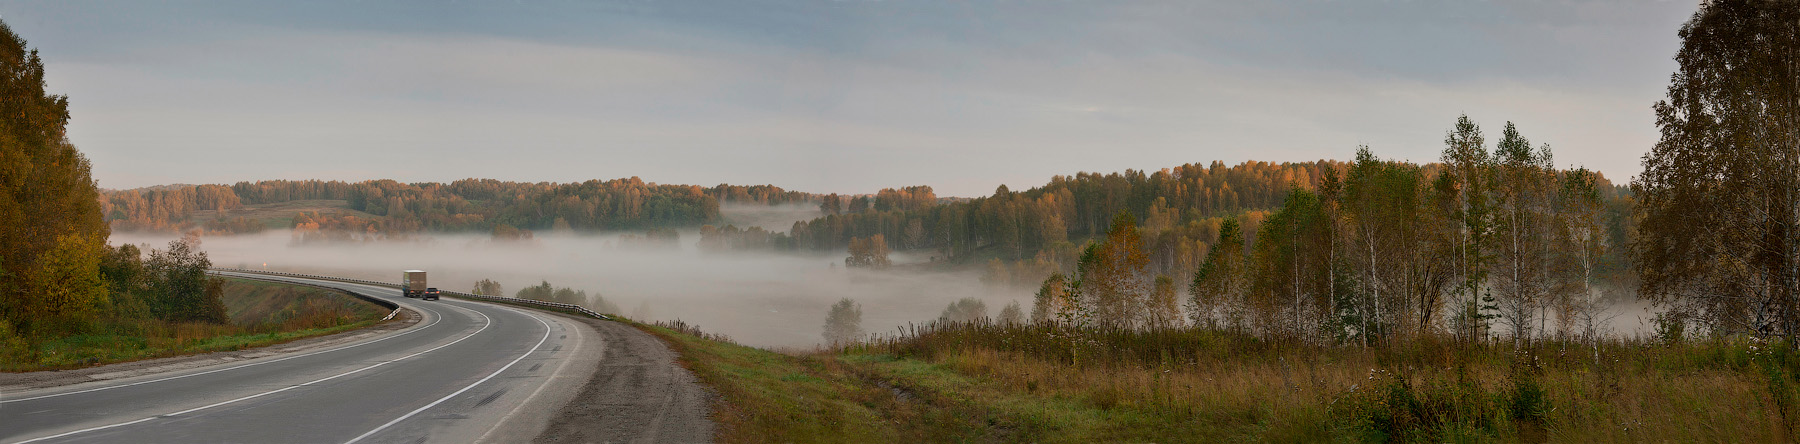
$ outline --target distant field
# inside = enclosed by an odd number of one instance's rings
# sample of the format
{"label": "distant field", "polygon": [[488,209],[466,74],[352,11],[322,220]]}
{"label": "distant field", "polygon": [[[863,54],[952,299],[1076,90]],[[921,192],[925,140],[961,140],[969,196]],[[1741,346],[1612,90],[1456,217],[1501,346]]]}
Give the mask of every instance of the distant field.
{"label": "distant field", "polygon": [[255,205],[248,205],[243,208],[220,212],[207,210],[190,212],[188,216],[190,221],[201,222],[222,218],[231,219],[239,217],[262,221],[267,228],[274,229],[292,228],[294,214],[301,212],[315,212],[328,215],[352,215],[358,218],[374,220],[379,220],[383,217],[351,209],[346,200],[297,200],[285,202]]}

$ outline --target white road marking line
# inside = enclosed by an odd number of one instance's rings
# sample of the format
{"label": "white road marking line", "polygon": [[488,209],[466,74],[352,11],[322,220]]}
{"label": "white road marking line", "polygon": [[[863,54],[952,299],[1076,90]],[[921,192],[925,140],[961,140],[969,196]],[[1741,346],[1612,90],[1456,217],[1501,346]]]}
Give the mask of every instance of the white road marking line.
{"label": "white road marking line", "polygon": [[146,381],[101,387],[76,391],[44,395],[32,397],[15,399],[0,399],[0,404],[13,403],[78,394],[107,390],[186,378],[244,368],[339,351],[362,346],[400,337],[421,331],[434,325],[441,321],[442,315],[433,310],[420,307],[419,308],[432,313],[435,318],[430,324],[398,334],[374,340],[337,348],[264,361],[260,361],[232,367]]}
{"label": "white road marking line", "polygon": [[395,362],[418,356],[453,345],[476,335],[489,328],[492,324],[492,319],[478,311],[474,311],[483,317],[485,322],[482,328],[468,335],[451,342],[406,356],[390,360],[336,375],[300,384],[194,408],[167,414],[157,415],[133,421],[94,427],[16,442],[15,444],[23,444],[59,438],[83,433],[120,427],[140,423],[154,419],[172,417],[286,391],[319,383],[382,366]]}
{"label": "white road marking line", "polygon": [[[570,357],[563,359],[563,363],[549,373],[552,376],[546,376],[545,381],[529,395],[478,438],[471,442],[480,443],[492,442],[488,438],[503,425],[510,421],[533,400],[537,398],[543,391],[553,385],[560,374],[576,360],[571,352]],[[582,342],[586,340],[586,335],[577,330],[576,335],[577,350]],[[559,320],[558,323],[566,328],[569,324],[567,320]],[[578,325],[577,328],[586,328],[586,325]]]}
{"label": "white road marking line", "polygon": [[528,351],[491,374],[459,390],[430,403],[345,442],[345,444],[352,444],[384,430],[404,420],[414,416],[447,400],[457,396],[493,378],[508,369],[536,351],[546,342],[552,330],[549,324],[542,319],[534,315],[526,315],[541,323],[546,328],[543,337]]}

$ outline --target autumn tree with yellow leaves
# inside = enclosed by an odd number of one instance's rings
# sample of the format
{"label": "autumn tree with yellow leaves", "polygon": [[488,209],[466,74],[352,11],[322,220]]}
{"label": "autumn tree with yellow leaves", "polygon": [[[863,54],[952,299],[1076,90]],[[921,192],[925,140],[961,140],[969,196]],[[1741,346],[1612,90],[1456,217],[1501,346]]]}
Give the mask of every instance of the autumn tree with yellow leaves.
{"label": "autumn tree with yellow leaves", "polygon": [[36,50],[27,50],[24,40],[0,22],[0,138],[0,317],[7,328],[19,333],[32,333],[92,317],[105,300],[106,288],[98,270],[108,229],[102,219],[96,186],[90,175],[90,163],[65,137],[70,115],[67,97],[44,92],[45,67]]}

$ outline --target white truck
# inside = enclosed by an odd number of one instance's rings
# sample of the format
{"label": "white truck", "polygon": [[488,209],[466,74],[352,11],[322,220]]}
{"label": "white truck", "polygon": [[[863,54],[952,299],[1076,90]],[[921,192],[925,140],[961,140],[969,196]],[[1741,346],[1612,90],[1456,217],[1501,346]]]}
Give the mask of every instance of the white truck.
{"label": "white truck", "polygon": [[403,270],[402,285],[403,296],[410,298],[420,298],[424,300],[434,300],[438,299],[439,292],[435,288],[427,287],[427,273],[422,270]]}

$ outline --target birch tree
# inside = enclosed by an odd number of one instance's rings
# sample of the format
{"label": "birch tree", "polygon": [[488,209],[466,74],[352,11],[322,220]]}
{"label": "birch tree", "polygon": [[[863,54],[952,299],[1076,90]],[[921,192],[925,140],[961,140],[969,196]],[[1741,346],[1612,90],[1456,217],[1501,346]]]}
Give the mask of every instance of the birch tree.
{"label": "birch tree", "polygon": [[1181,326],[1181,316],[1176,294],[1177,290],[1173,279],[1165,275],[1158,275],[1154,281],[1145,314],[1145,327],[1151,329],[1167,329]]}
{"label": "birch tree", "polygon": [[1428,188],[1423,169],[1410,163],[1379,160],[1365,147],[1361,147],[1345,181],[1342,206],[1350,221],[1345,234],[1346,260],[1355,271],[1358,301],[1353,301],[1354,316],[1363,324],[1358,329],[1363,337],[1410,336],[1425,333],[1436,328],[1444,294],[1453,287],[1454,261],[1446,261],[1451,221],[1433,209],[1431,203],[1438,198]]}
{"label": "birch tree", "polygon": [[1325,314],[1331,312],[1329,264],[1332,249],[1329,223],[1317,194],[1300,188],[1291,190],[1282,209],[1265,220],[1254,248],[1252,290],[1261,330],[1305,338],[1322,326]]}
{"label": "birch tree", "polygon": [[1605,243],[1600,219],[1603,203],[1597,187],[1598,176],[1583,167],[1560,174],[1559,193],[1562,227],[1558,237],[1561,255],[1560,263],[1564,265],[1565,278],[1557,290],[1558,297],[1559,329],[1565,335],[1576,334],[1590,340],[1597,337],[1603,304],[1594,285],[1601,258],[1610,246]]}
{"label": "birch tree", "polygon": [[828,344],[834,346],[854,342],[861,339],[864,332],[861,326],[862,310],[859,304],[848,298],[843,298],[831,307],[824,325],[822,335]]}
{"label": "birch tree", "polygon": [[1484,137],[1479,127],[1463,114],[1445,137],[1445,148],[1440,158],[1445,167],[1440,178],[1444,186],[1438,187],[1445,196],[1453,196],[1454,207],[1444,209],[1448,216],[1456,220],[1456,242],[1453,247],[1456,279],[1455,302],[1461,309],[1457,321],[1464,327],[1458,329],[1458,334],[1474,340],[1472,332],[1484,331],[1486,319],[1480,312],[1483,297],[1482,293],[1493,259],[1492,245],[1493,211],[1490,196],[1493,179],[1493,158],[1486,150]]}
{"label": "birch tree", "polygon": [[1144,272],[1149,259],[1142,249],[1143,241],[1139,234],[1133,216],[1127,212],[1120,212],[1115,217],[1104,241],[1099,246],[1091,268],[1084,270],[1081,280],[1085,294],[1092,303],[1097,322],[1111,326],[1134,327],[1143,325],[1146,314],[1149,286]]}
{"label": "birch tree", "polygon": [[1640,294],[1699,321],[1714,332],[1791,337],[1800,334],[1800,3],[1789,1],[1723,0],[1704,3],[1679,32],[1683,44],[1675,57],[1679,69],[1671,76],[1666,99],[1653,105],[1662,137],[1643,159],[1644,171],[1631,185],[1639,201],[1637,235],[1632,248],[1640,278]]}
{"label": "birch tree", "polygon": [[1495,273],[1491,282],[1504,321],[1509,328],[1515,343],[1532,338],[1535,323],[1540,330],[1555,282],[1552,234],[1556,227],[1552,196],[1554,175],[1548,146],[1536,151],[1509,121],[1496,148],[1498,186],[1495,191],[1497,234]]}

